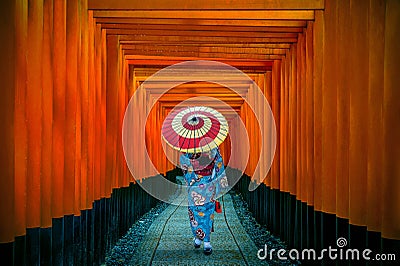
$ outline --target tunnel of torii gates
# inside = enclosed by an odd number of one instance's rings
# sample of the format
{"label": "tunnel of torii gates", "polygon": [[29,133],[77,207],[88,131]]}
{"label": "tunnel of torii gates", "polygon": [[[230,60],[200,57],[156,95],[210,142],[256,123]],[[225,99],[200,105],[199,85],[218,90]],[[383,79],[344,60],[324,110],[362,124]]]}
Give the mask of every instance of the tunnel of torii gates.
{"label": "tunnel of torii gates", "polygon": [[[237,92],[210,82],[190,82],[173,88],[155,103],[147,120],[145,136],[150,158],[161,174],[167,174],[175,167],[167,159],[161,146],[160,127],[167,113],[180,102],[195,96],[210,96],[225,102],[231,109],[221,110],[229,121],[234,112],[240,116],[247,130],[250,143],[250,153],[245,175],[262,184],[253,192],[247,191],[258,217],[270,223],[271,231],[293,246],[318,247],[333,245],[337,236],[345,236],[352,244],[361,243],[378,248],[398,246],[400,238],[400,55],[400,2],[396,0],[300,0],[185,1],[169,0],[130,1],[122,0],[9,0],[1,2],[1,72],[2,94],[0,98],[1,119],[0,236],[1,257],[14,258],[14,265],[21,260],[48,259],[55,260],[77,254],[77,247],[91,251],[90,256],[82,255],[77,259],[103,261],[106,249],[124,233],[137,210],[143,212],[153,201],[139,190],[126,165],[121,142],[122,123],[126,106],[137,88],[150,76],[164,67],[190,60],[214,60],[234,66],[248,75],[263,92],[271,107],[277,130],[277,145],[272,167],[264,179],[255,170],[260,152],[259,138],[262,129],[249,105],[261,112],[266,108],[252,98],[252,85],[231,81]],[[144,114],[161,87],[155,84],[146,88],[139,103],[144,111],[137,114],[138,119],[146,119]],[[229,137],[221,147],[224,160],[241,149],[231,150]]]}

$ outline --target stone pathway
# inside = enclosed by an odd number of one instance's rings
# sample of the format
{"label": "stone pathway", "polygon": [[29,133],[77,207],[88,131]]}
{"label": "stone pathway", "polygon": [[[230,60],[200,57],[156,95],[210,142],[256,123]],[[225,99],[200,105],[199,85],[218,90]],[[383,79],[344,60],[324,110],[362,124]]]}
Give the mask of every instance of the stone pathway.
{"label": "stone pathway", "polygon": [[[223,207],[223,213],[215,213],[214,232],[211,237],[211,241],[213,248],[213,253],[208,256],[204,255],[202,247],[198,249],[193,248],[193,240],[189,223],[186,206],[170,205],[153,223],[138,249],[132,259],[130,265],[268,265],[266,261],[259,260],[257,257],[257,248],[244,229],[240,222],[233,205],[231,196],[227,194],[220,200]],[[180,196],[177,202],[183,202],[185,196]]]}

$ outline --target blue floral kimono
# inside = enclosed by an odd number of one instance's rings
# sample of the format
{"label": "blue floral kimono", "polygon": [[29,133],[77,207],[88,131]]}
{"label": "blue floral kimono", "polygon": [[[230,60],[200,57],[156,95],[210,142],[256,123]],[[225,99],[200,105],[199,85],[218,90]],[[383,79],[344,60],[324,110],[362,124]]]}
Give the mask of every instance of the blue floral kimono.
{"label": "blue floral kimono", "polygon": [[192,153],[185,153],[180,156],[180,164],[184,174],[184,178],[188,188],[188,210],[191,228],[194,236],[206,242],[210,242],[210,235],[213,230],[213,223],[215,207],[215,199],[219,197],[228,187],[228,183],[225,172],[222,158],[218,148],[216,148],[208,152],[194,154]]}

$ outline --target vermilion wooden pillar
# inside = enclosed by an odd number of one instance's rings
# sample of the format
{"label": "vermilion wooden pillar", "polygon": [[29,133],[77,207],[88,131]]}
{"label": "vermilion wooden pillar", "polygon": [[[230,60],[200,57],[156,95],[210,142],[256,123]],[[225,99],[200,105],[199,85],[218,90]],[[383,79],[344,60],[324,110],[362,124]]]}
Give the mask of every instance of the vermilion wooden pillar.
{"label": "vermilion wooden pillar", "polygon": [[304,133],[304,137],[306,140],[305,154],[306,166],[305,165],[306,183],[307,188],[306,191],[307,195],[306,197],[306,201],[308,205],[312,206],[314,202],[314,162],[314,138],[313,125],[314,113],[313,106],[314,102],[313,99],[314,95],[313,78],[313,66],[314,68],[313,59],[314,52],[313,39],[313,22],[309,22],[307,26],[306,35],[306,42],[305,47],[306,51],[305,57],[306,63],[305,80],[306,78],[305,91],[305,119],[304,123],[306,128]]}
{"label": "vermilion wooden pillar", "polygon": [[[337,60],[337,37],[333,34],[326,34],[324,40],[324,47],[323,56],[324,66],[322,74],[322,87],[317,88],[322,90],[322,168],[321,177],[322,191],[321,195],[322,203],[322,211],[330,213],[335,213],[336,209],[336,164],[337,160],[336,155],[336,144],[337,132],[336,128],[337,112],[337,79],[335,75]],[[326,33],[334,32],[336,28],[336,6],[334,2],[328,1],[326,8],[330,12],[325,16],[324,31]]]}
{"label": "vermilion wooden pillar", "polygon": [[382,196],[383,200],[382,219],[382,237],[400,240],[400,212],[396,211],[400,209],[400,195],[398,192],[400,188],[400,170],[399,166],[400,150],[400,145],[394,145],[400,137],[399,111],[400,107],[398,100],[400,95],[398,84],[400,84],[398,72],[400,65],[400,55],[397,44],[400,38],[399,29],[396,25],[400,22],[400,6],[398,1],[391,0],[386,2],[385,31],[385,51],[384,56],[385,60],[384,67],[384,96],[383,101],[384,135],[384,141],[385,153],[383,159],[383,177],[382,184],[383,192]]}
{"label": "vermilion wooden pillar", "polygon": [[271,102],[272,106],[271,106],[276,126],[277,134],[276,151],[275,149],[274,159],[271,168],[271,180],[269,181],[267,179],[267,185],[270,181],[271,188],[275,189],[279,189],[280,165],[282,160],[281,156],[281,150],[283,144],[281,140],[282,131],[281,124],[281,97],[282,99],[281,90],[281,65],[282,65],[280,60],[274,60],[272,71],[272,82],[271,87],[272,85],[271,91],[272,89]]}
{"label": "vermilion wooden pillar", "polygon": [[[367,169],[368,173],[367,182],[367,200],[366,205],[369,206],[367,213],[366,222],[369,227],[368,229],[375,232],[379,232],[382,224],[382,203],[383,191],[382,180],[384,173],[382,170],[384,150],[381,148],[384,146],[383,123],[383,111],[384,81],[383,83],[385,70],[384,65],[385,57],[383,56],[385,49],[385,33],[384,29],[385,25],[385,5],[384,1],[370,1],[368,29],[369,36],[368,41],[369,50],[368,57],[368,72],[370,73],[368,85],[368,132],[372,132],[368,136],[368,144],[367,155],[368,161]],[[343,49],[342,52],[344,55],[348,54],[348,50]],[[348,34],[344,27],[344,34]],[[347,67],[344,67],[343,71],[347,71]]]}
{"label": "vermilion wooden pillar", "polygon": [[322,200],[321,202],[322,194],[322,178],[321,180],[322,172],[322,95],[323,91],[322,90],[323,76],[322,76],[324,65],[323,55],[325,50],[324,45],[324,15],[323,11],[315,11],[314,37],[313,40],[314,51],[313,62],[314,62],[313,69],[313,85],[314,89],[313,100],[313,109],[314,113],[313,122],[314,147],[313,151],[314,159],[314,165],[313,165],[315,177],[314,184],[314,206],[315,210],[320,211],[322,210]]}
{"label": "vermilion wooden pillar", "polygon": [[[26,58],[28,25],[27,16],[27,7],[24,3],[24,1],[16,1],[16,8],[15,12],[18,19],[16,19],[16,42],[21,44],[16,47],[16,62],[15,69],[20,73],[16,76],[15,89],[15,115],[14,125],[15,159],[15,172],[9,176],[14,178],[15,190],[14,204],[15,208],[14,227],[13,229],[16,236],[20,236],[25,234],[26,226],[26,210],[24,207],[26,200],[27,157],[27,139],[28,135],[27,131],[26,114],[26,103],[27,99],[26,95],[27,85],[26,81],[27,73],[27,63]],[[13,230],[7,230],[11,233]]]}
{"label": "vermilion wooden pillar", "polygon": [[40,226],[41,208],[40,209],[41,188],[40,184],[41,178],[41,156],[42,150],[41,148],[42,140],[42,73],[41,69],[42,63],[43,18],[43,2],[37,0],[28,11],[28,39],[29,46],[26,54],[28,67],[27,76],[27,82],[29,86],[26,92],[27,100],[27,105],[26,114],[28,134],[27,165],[27,200],[26,204],[27,216],[27,227],[36,227]]}
{"label": "vermilion wooden pillar", "polygon": [[1,77],[4,88],[2,97],[0,97],[0,106],[2,114],[0,120],[3,126],[0,134],[2,143],[2,148],[0,154],[1,167],[4,174],[0,181],[0,193],[1,197],[0,204],[0,209],[4,218],[0,222],[0,243],[12,242],[14,237],[14,186],[14,177],[15,157],[20,155],[15,152],[14,135],[14,130],[19,129],[21,125],[14,125],[15,105],[15,95],[22,101],[25,97],[18,93],[23,89],[21,83],[17,84],[15,82],[17,75],[15,53],[21,49],[15,45],[18,38],[18,34],[24,31],[24,25],[19,24],[18,31],[15,31],[14,25],[8,21],[15,21],[18,19],[17,10],[21,6],[13,1],[6,1],[1,3],[1,19],[0,30],[1,36],[9,36],[0,42],[0,48],[3,58],[0,64]]}
{"label": "vermilion wooden pillar", "polygon": [[53,131],[53,124],[48,121],[53,121],[53,95],[54,91],[53,86],[53,71],[52,66],[54,65],[52,53],[50,52],[52,47],[54,34],[53,21],[53,1],[48,1],[44,3],[43,10],[43,32],[42,51],[48,51],[43,53],[42,60],[42,105],[43,117],[41,122],[42,126],[42,147],[41,162],[42,160],[41,169],[41,179],[40,184],[42,192],[40,200],[41,204],[41,226],[45,228],[51,227],[52,223],[51,219],[52,219],[52,169],[54,167],[52,163],[53,147],[52,143]]}
{"label": "vermilion wooden pillar", "polygon": [[[349,212],[349,195],[348,191],[349,183],[349,157],[350,109],[350,88],[348,84],[350,78],[348,74],[350,68],[351,68],[349,59],[350,53],[348,47],[349,27],[342,26],[337,31],[338,46],[337,51],[338,64],[336,73],[337,81],[337,117],[336,121],[337,127],[336,158],[338,158],[336,166],[336,181],[337,189],[336,193],[337,215],[341,218],[348,218]],[[349,19],[350,13],[349,6],[349,2],[346,1],[338,6],[337,17],[337,23],[341,25],[347,25],[350,23]]]}

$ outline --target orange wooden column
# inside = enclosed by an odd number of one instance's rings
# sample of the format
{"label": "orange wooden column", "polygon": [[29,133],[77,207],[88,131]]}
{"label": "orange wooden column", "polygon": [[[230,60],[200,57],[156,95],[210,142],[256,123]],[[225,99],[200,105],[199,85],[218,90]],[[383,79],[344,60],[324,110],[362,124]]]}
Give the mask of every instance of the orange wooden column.
{"label": "orange wooden column", "polygon": [[256,102],[256,94],[255,92],[256,86],[251,84],[248,95],[250,105],[253,107],[254,111],[247,104],[248,112],[246,117],[249,121],[249,127],[248,129],[250,141],[250,164],[249,175],[252,176],[255,182],[259,183],[259,173],[255,171],[259,158],[258,148],[259,144],[257,128],[258,123],[257,118],[254,113],[257,109]]}
{"label": "orange wooden column", "polygon": [[[159,115],[160,120],[159,125],[157,129],[157,131],[160,130],[161,132],[161,124],[167,116],[168,115],[170,110],[169,110],[164,107],[163,106],[160,110],[160,117]],[[165,165],[166,169],[168,170],[172,170],[174,167],[174,165],[168,160],[166,156],[164,156],[163,160],[162,158],[163,163],[161,164]],[[165,145],[166,149],[166,153],[169,156],[173,157],[173,154],[176,154],[176,152],[174,152],[172,148],[171,148],[167,145]],[[160,105],[159,102],[158,105]],[[178,158],[175,159],[178,160]]]}
{"label": "orange wooden column", "polygon": [[253,177],[256,163],[256,159],[258,159],[258,156],[256,154],[256,148],[254,144],[258,142],[256,142],[255,131],[255,118],[253,112],[250,107],[249,105],[253,105],[254,107],[254,88],[251,84],[249,91],[247,95],[248,99],[248,103],[245,105],[246,111],[246,117],[245,115],[247,133],[249,138],[250,144],[250,151],[249,158],[248,167],[246,171],[246,174],[252,177]]}
{"label": "orange wooden column", "polygon": [[[245,101],[244,103],[241,107],[240,113],[240,117],[246,130],[246,131],[247,134],[245,136],[243,131],[241,137],[244,137],[249,138],[249,136],[247,132],[248,124],[248,122],[246,118],[247,116],[247,106],[246,108],[247,103]],[[250,156],[249,156],[247,164],[245,168],[244,169],[244,173],[248,173],[249,166]]]}
{"label": "orange wooden column", "polygon": [[383,190],[382,197],[382,236],[386,238],[396,239],[400,240],[400,214],[398,210],[400,209],[400,165],[399,161],[400,155],[400,145],[397,144],[400,137],[400,124],[399,120],[400,106],[398,100],[400,96],[399,86],[400,82],[398,71],[400,67],[400,55],[398,49],[398,44],[400,40],[400,34],[398,26],[400,22],[400,4],[398,1],[388,0],[386,4],[385,31],[384,76],[383,116],[384,132],[383,178],[382,183]]}
{"label": "orange wooden column", "polygon": [[123,53],[121,49],[119,51],[119,66],[121,78],[119,84],[118,112],[117,143],[117,165],[119,173],[118,175],[119,177],[118,183],[119,187],[129,186],[129,181],[127,178],[127,166],[124,155],[123,151],[122,142],[122,128],[123,120],[126,108],[128,103],[127,98],[129,82],[128,80],[129,76],[129,66],[125,61],[123,57]]}
{"label": "orange wooden column", "polygon": [[[260,157],[262,150],[265,150],[266,146],[270,146],[269,144],[269,140],[266,140],[263,144],[263,146],[260,145],[262,140],[261,134],[266,128],[268,122],[265,116],[261,116],[256,120],[255,129],[255,133],[256,141],[260,144],[256,146],[256,153],[259,158],[258,163],[258,168],[256,172],[257,182],[261,182],[266,176],[262,176],[261,174],[266,166],[266,161],[269,155],[265,154],[264,160]],[[265,98],[267,98],[265,81],[266,77],[266,73],[255,74],[255,82]],[[264,113],[263,112],[262,98],[255,95],[254,100],[255,107],[255,111],[260,114]]]}
{"label": "orange wooden column", "polygon": [[[272,83],[272,71],[267,71],[263,78],[264,84],[263,88],[263,92],[269,104],[269,106],[264,105],[261,99],[259,99],[259,103],[261,107],[261,112],[264,114],[265,118],[262,129],[268,140],[264,145],[263,152],[268,155],[266,158],[266,162],[263,163],[265,169],[270,160],[275,158],[273,153],[271,152],[272,138],[272,134],[270,135],[272,128],[274,122],[277,129],[278,125],[276,119],[272,120],[272,118],[267,117],[272,109],[272,90],[273,92]],[[264,183],[269,186],[271,185],[272,169],[272,164],[265,177],[261,176],[262,180],[264,177]],[[278,146],[278,136],[276,142],[276,146]]]}
{"label": "orange wooden column", "polygon": [[[275,121],[276,125],[277,134],[276,147],[274,158],[271,168],[271,177],[270,184],[271,188],[275,189],[279,189],[280,170],[280,166],[282,162],[281,152],[282,144],[282,140],[281,133],[282,135],[281,120],[282,115],[281,110],[281,101],[282,97],[281,92],[281,67],[282,65],[280,60],[274,60],[272,71],[272,85],[271,106]],[[267,184],[268,186],[268,179]]]}
{"label": "orange wooden column", "polygon": [[[130,93],[133,82],[133,81],[130,77],[130,67],[126,60],[124,58],[124,62],[125,82],[125,91],[126,89],[125,96],[125,107],[129,104],[130,98]],[[128,185],[132,182],[134,181],[131,174],[125,161],[125,156],[124,158],[125,172],[126,184]]]}
{"label": "orange wooden column", "polygon": [[309,181],[309,175],[307,171],[307,162],[308,158],[307,149],[307,142],[310,138],[306,134],[307,127],[307,123],[306,118],[308,114],[307,111],[307,94],[308,88],[307,79],[308,75],[307,71],[309,67],[307,59],[307,32],[305,27],[302,34],[301,54],[302,62],[301,66],[302,70],[301,83],[301,112],[300,116],[301,130],[301,134],[300,138],[301,144],[301,166],[302,184],[301,188],[302,196],[302,202],[307,202],[308,191]]}
{"label": "orange wooden column", "polygon": [[40,184],[41,180],[42,126],[42,69],[42,55],[43,51],[42,47],[43,35],[43,1],[36,1],[28,10],[28,35],[27,66],[27,81],[28,87],[26,93],[27,99],[26,114],[28,134],[27,174],[27,188],[26,192],[27,198],[26,204],[27,218],[27,228],[39,227],[41,218],[41,188]]}
{"label": "orange wooden column", "polygon": [[64,214],[73,214],[76,210],[75,204],[77,195],[76,190],[79,180],[76,176],[77,173],[75,172],[77,153],[76,149],[77,141],[77,134],[79,134],[79,128],[76,127],[77,117],[77,98],[78,90],[76,82],[78,77],[78,29],[78,5],[72,1],[67,1],[66,8],[67,15],[66,32],[67,33],[66,40],[67,49],[66,50],[66,79],[65,102],[65,135],[64,174]]}
{"label": "orange wooden column", "polygon": [[107,53],[106,44],[106,37],[105,30],[102,30],[100,25],[96,23],[96,34],[95,38],[96,54],[96,112],[97,120],[96,118],[98,124],[96,130],[98,135],[96,145],[98,154],[96,160],[98,160],[98,172],[95,177],[94,183],[98,186],[98,195],[95,196],[95,200],[105,197],[106,193],[106,120],[107,116],[106,111],[106,74],[107,62],[106,57]]}
{"label": "orange wooden column", "polygon": [[366,188],[367,166],[368,134],[367,130],[368,116],[368,84],[369,80],[368,61],[368,9],[369,3],[365,1],[356,1],[357,8],[351,9],[351,15],[352,35],[350,43],[350,48],[352,52],[350,59],[348,76],[349,74],[350,106],[350,134],[349,157],[349,215],[350,223],[357,225],[366,225],[366,217],[367,209],[362,207],[366,205]]}
{"label": "orange wooden column", "polygon": [[52,152],[53,148],[52,144],[53,128],[52,122],[53,120],[53,70],[52,66],[54,65],[53,60],[52,48],[54,28],[53,27],[53,1],[45,1],[43,8],[43,34],[42,49],[43,53],[42,58],[42,107],[43,117],[41,122],[42,126],[41,178],[40,182],[41,192],[41,196],[40,200],[41,204],[41,227],[50,227],[52,224],[52,201],[51,197],[52,193],[52,169],[54,166],[52,163]]}
{"label": "orange wooden column", "polygon": [[[0,243],[12,242],[14,237],[14,222],[14,218],[18,216],[14,216],[14,167],[18,167],[14,161],[23,155],[24,149],[19,155],[15,149],[19,146],[14,146],[14,140],[24,138],[21,135],[14,137],[14,131],[24,127],[23,123],[14,124],[14,115],[17,115],[14,108],[21,110],[14,101],[14,97],[19,100],[24,100],[24,96],[19,93],[24,90],[23,83],[15,83],[19,74],[17,74],[17,67],[22,58],[15,56],[16,52],[20,52],[24,47],[17,47],[15,42],[22,37],[20,34],[26,32],[24,22],[25,18],[20,16],[22,11],[27,11],[20,2],[10,1],[2,1],[0,11],[1,16],[0,31],[1,36],[8,36],[0,42],[0,47],[2,55],[2,60],[0,64],[0,77],[4,87],[0,101],[1,116],[0,120],[2,127],[0,135],[2,148],[0,152],[2,175],[0,179],[0,210],[2,217],[0,220]],[[20,24],[17,24],[17,31],[14,27],[13,21],[18,21],[21,18]],[[24,168],[19,174],[24,176]],[[19,116],[20,120],[23,117]]]}
{"label": "orange wooden column", "polygon": [[93,200],[100,198],[101,192],[100,175],[101,177],[101,153],[100,144],[102,140],[101,137],[101,123],[104,119],[102,111],[101,98],[102,100],[101,79],[102,81],[101,74],[101,32],[100,27],[96,24],[94,18],[92,26],[93,34],[93,51],[93,62],[91,62],[93,68],[92,72],[94,75],[91,79],[95,81],[91,83],[92,99],[94,121],[93,142],[93,148],[94,152],[93,157],[93,186]]}
{"label": "orange wooden column", "polygon": [[306,113],[306,78],[306,67],[307,69],[306,60],[306,36],[305,31],[303,33],[299,33],[297,49],[297,91],[298,95],[297,100],[298,104],[297,109],[297,146],[297,170],[298,187],[296,189],[298,192],[297,198],[303,202],[307,202],[307,188],[308,182],[306,170],[306,164],[307,158],[306,149],[307,137],[305,133],[306,125],[305,117]]}
{"label": "orange wooden column", "polygon": [[336,158],[338,158],[336,166],[336,197],[337,213],[338,217],[347,219],[349,216],[349,155],[350,133],[350,88],[348,84],[350,77],[348,76],[349,70],[351,67],[349,63],[350,52],[348,45],[348,41],[351,35],[348,26],[350,23],[349,16],[350,18],[349,1],[344,1],[338,6],[337,15],[337,24],[342,26],[337,29],[338,48],[337,53],[338,61],[343,63],[338,64],[336,73],[337,81],[337,121],[336,119],[337,127]]}
{"label": "orange wooden column", "polygon": [[289,125],[288,152],[288,175],[285,177],[287,182],[287,191],[291,193],[289,194],[296,195],[297,187],[301,184],[297,184],[297,174],[296,170],[297,156],[296,150],[297,146],[297,99],[298,95],[297,80],[297,44],[292,44],[290,52],[287,76],[288,74],[288,115]]}
{"label": "orange wooden column", "polygon": [[[27,131],[26,114],[27,97],[26,96],[27,85],[26,81],[27,77],[27,63],[26,58],[28,27],[28,9],[26,4],[22,1],[17,1],[15,13],[17,17],[16,22],[16,43],[20,44],[16,46],[16,62],[15,69],[18,73],[15,84],[15,105],[14,136],[15,150],[11,154],[15,154],[14,161],[10,164],[15,163],[14,172],[5,176],[13,177],[15,196],[13,201],[14,205],[10,202],[6,203],[13,209],[11,211],[2,206],[0,209],[5,210],[10,213],[15,213],[13,227],[0,225],[1,229],[12,228],[14,230],[7,230],[9,234],[20,236],[25,234],[26,222],[26,208],[25,210],[26,198],[27,166],[27,141],[28,135]],[[8,193],[5,191],[0,194],[5,195],[10,195],[11,189],[2,184],[0,188],[7,188]],[[7,162],[7,160],[2,157],[2,161]],[[0,202],[7,202],[5,199]],[[7,80],[5,76],[1,78]],[[14,99],[9,101],[14,103]],[[2,104],[1,106],[6,106]]]}
{"label": "orange wooden column", "polygon": [[384,145],[383,110],[385,87],[384,81],[385,41],[385,6],[382,1],[370,1],[368,31],[369,36],[368,40],[369,52],[368,60],[369,64],[368,103],[368,152],[367,156],[368,160],[367,193],[366,191],[367,199],[366,206],[370,206],[367,210],[366,222],[368,226],[368,230],[375,231],[380,231],[382,223],[382,213],[384,196],[382,183],[383,173],[382,169],[384,157]]}
{"label": "orange wooden column", "polygon": [[80,50],[79,65],[81,70],[84,74],[79,77],[80,97],[81,128],[81,160],[79,165],[77,165],[77,171],[80,171],[80,208],[84,210],[91,207],[92,197],[92,183],[90,179],[89,170],[90,167],[88,157],[89,159],[89,152],[93,152],[89,148],[89,139],[93,136],[89,134],[89,120],[93,118],[89,102],[90,93],[89,78],[89,43],[93,45],[93,43],[89,41],[90,37],[89,33],[91,29],[89,12],[87,10],[87,1],[83,1],[79,10],[80,22],[80,29],[81,33],[80,38]]}
{"label": "orange wooden column", "polygon": [[107,177],[107,62],[107,33],[105,29],[101,29],[100,32],[101,37],[100,40],[100,45],[101,63],[100,67],[101,71],[101,106],[101,123],[100,132],[101,132],[99,145],[100,145],[100,181],[99,179],[100,185],[101,193],[99,198],[106,198],[111,185]]}
{"label": "orange wooden column", "polygon": [[118,36],[114,35],[106,36],[107,52],[106,56],[107,60],[106,70],[106,86],[105,90],[106,96],[106,142],[105,149],[106,153],[105,164],[106,162],[105,177],[105,186],[104,197],[108,197],[111,193],[111,189],[117,187],[117,178],[116,164],[117,134],[119,134],[119,130],[117,130],[118,124],[118,100],[119,90],[118,45]]}
{"label": "orange wooden column", "polygon": [[322,162],[322,91],[322,87],[323,81],[322,76],[324,64],[323,58],[324,50],[324,15],[323,11],[315,11],[315,18],[313,40],[314,51],[313,60],[313,71],[314,75],[313,84],[314,91],[313,98],[313,110],[314,114],[313,121],[313,135],[314,147],[313,151],[314,163],[314,173],[315,177],[314,182],[314,209],[318,211],[322,211]]}
{"label": "orange wooden column", "polygon": [[158,158],[159,153],[157,150],[155,140],[156,142],[156,136],[157,134],[155,128],[155,122],[156,111],[157,113],[155,106],[150,111],[146,124],[145,133],[146,149],[149,155],[150,160],[155,164],[160,172],[164,171],[162,170],[163,166],[162,165],[158,165]]}
{"label": "orange wooden column", "polygon": [[336,209],[336,164],[337,160],[336,155],[336,141],[337,135],[336,131],[337,109],[337,80],[335,75],[337,62],[337,39],[334,33],[336,29],[336,21],[337,17],[336,12],[336,6],[334,2],[328,1],[326,5],[324,32],[325,32],[324,39],[323,61],[324,61],[322,76],[322,133],[322,172],[320,177],[322,182],[322,191],[321,195],[322,201],[322,211],[329,213],[335,213]]}
{"label": "orange wooden column", "polygon": [[280,128],[281,132],[280,137],[280,170],[279,179],[272,183],[273,188],[279,189],[283,191],[288,191],[285,186],[286,186],[287,182],[285,179],[288,174],[288,141],[289,137],[288,108],[289,96],[288,89],[289,79],[288,75],[289,63],[289,51],[286,52],[286,57],[282,60],[281,69],[280,96],[281,96],[280,107],[280,113],[281,117],[280,122]]}
{"label": "orange wooden column", "polygon": [[88,60],[88,77],[90,77],[88,80],[88,94],[87,105],[88,103],[87,132],[88,140],[87,147],[87,167],[88,165],[87,172],[86,203],[86,208],[90,208],[95,197],[95,184],[94,186],[95,175],[98,170],[96,170],[98,163],[96,160],[96,147],[97,127],[98,115],[96,112],[96,93],[97,95],[96,86],[96,64],[96,57],[95,53],[96,49],[95,44],[95,39],[96,25],[93,16],[93,11],[89,11],[88,14]]}
{"label": "orange wooden column", "polygon": [[[258,183],[260,178],[260,168],[256,173],[255,171],[258,163],[266,163],[264,162],[258,162],[260,155],[260,150],[259,145],[261,136],[260,133],[260,126],[266,121],[258,121],[253,111],[250,107],[250,105],[253,106],[255,112],[260,111],[261,106],[258,102],[259,99],[256,99],[256,95],[254,91],[257,87],[250,86],[248,95],[248,104],[246,101],[243,105],[241,111],[241,117],[244,122],[247,132],[249,140],[250,148],[249,160],[246,168],[245,173],[250,176],[254,176],[255,179]],[[267,143],[263,144],[267,146]],[[259,84],[263,87],[261,83]]]}
{"label": "orange wooden column", "polygon": [[297,114],[292,118],[296,121],[295,132],[296,132],[294,137],[296,142],[295,142],[294,146],[296,157],[294,161],[295,165],[294,170],[294,178],[296,178],[296,198],[302,201],[303,199],[303,192],[302,190],[304,186],[303,179],[304,181],[303,164],[302,166],[303,159],[302,155],[303,149],[304,139],[302,139],[302,129],[303,125],[302,120],[303,97],[304,89],[305,89],[302,83],[303,75],[304,75],[303,70],[303,51],[304,38],[303,34],[299,33],[298,36],[298,41],[296,45],[296,56],[295,60],[296,70],[294,74],[296,78],[296,85],[295,90],[296,94],[295,99],[296,105],[295,109]]}
{"label": "orange wooden column", "polygon": [[314,53],[313,36],[313,32],[314,22],[308,22],[307,25],[305,41],[305,59],[306,63],[305,78],[305,100],[304,102],[305,106],[304,111],[305,121],[304,119],[305,127],[304,138],[306,143],[305,152],[305,175],[305,179],[306,191],[307,195],[305,196],[307,204],[311,206],[314,204],[314,180],[315,176],[314,167],[315,162],[314,159],[314,132],[313,128],[314,118],[314,88],[313,84],[314,78],[314,66],[313,59]]}
{"label": "orange wooden column", "polygon": [[81,4],[78,0],[78,2],[74,8],[77,23],[76,28],[76,33],[75,40],[77,48],[76,55],[76,68],[77,78],[75,82],[76,90],[76,103],[75,126],[75,163],[74,167],[75,173],[75,187],[74,210],[74,215],[79,216],[81,208],[81,192],[82,186],[81,168],[82,146],[81,136],[82,134],[82,115],[81,96],[83,88],[81,82],[80,82],[86,74],[87,70],[82,67],[85,66],[81,64],[81,59],[83,58],[81,52],[81,23],[82,23],[81,19],[82,17],[80,12],[81,8]]}
{"label": "orange wooden column", "polygon": [[119,187],[123,187],[124,185],[123,168],[125,164],[125,161],[123,157],[122,142],[122,129],[123,117],[126,105],[125,102],[125,94],[126,90],[124,86],[125,81],[124,76],[123,53],[121,49],[120,50],[118,44],[118,71],[117,69],[118,77],[118,93],[117,114],[116,137],[116,177],[117,175],[116,186]]}
{"label": "orange wooden column", "polygon": [[54,74],[53,77],[53,131],[52,146],[57,148],[52,149],[52,163],[54,167],[52,169],[52,190],[58,193],[52,193],[52,216],[56,218],[64,216],[64,193],[65,145],[65,129],[66,109],[65,105],[66,77],[66,10],[66,1],[54,1],[53,26],[54,33],[53,38],[53,48],[55,52],[53,56],[53,60],[54,64],[53,69]]}

